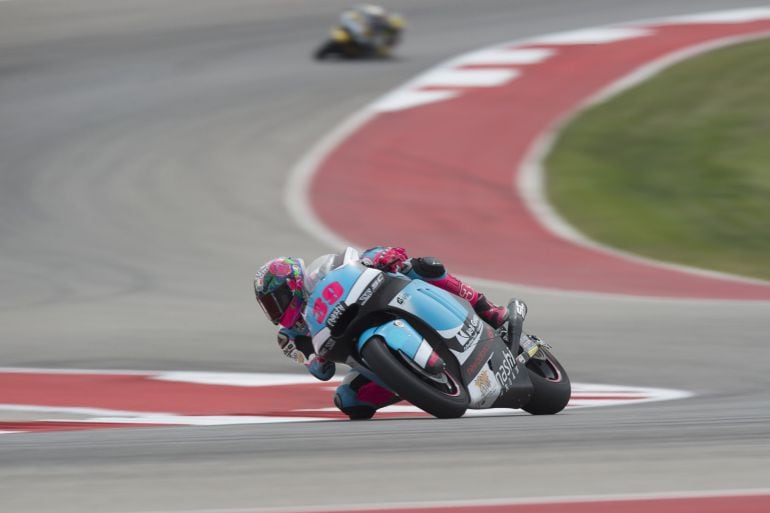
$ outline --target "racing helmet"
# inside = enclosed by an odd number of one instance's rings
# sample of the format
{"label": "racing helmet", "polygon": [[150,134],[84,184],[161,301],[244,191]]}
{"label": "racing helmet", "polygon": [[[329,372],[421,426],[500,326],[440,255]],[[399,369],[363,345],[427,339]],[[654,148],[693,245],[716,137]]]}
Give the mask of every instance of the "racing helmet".
{"label": "racing helmet", "polygon": [[257,300],[266,315],[274,324],[289,328],[295,325],[301,318],[306,300],[305,293],[303,289],[304,279],[304,263],[302,259],[291,257],[279,257],[268,262],[259,268],[254,279],[254,287]]}
{"label": "racing helmet", "polygon": [[369,16],[374,17],[385,17],[386,11],[381,7],[377,5],[371,4],[364,4],[356,6],[356,9],[364,13]]}
{"label": "racing helmet", "polygon": [[355,6],[354,10],[358,12],[364,20],[369,30],[376,30],[387,29],[389,26],[387,14],[385,10],[380,6],[369,4]]}

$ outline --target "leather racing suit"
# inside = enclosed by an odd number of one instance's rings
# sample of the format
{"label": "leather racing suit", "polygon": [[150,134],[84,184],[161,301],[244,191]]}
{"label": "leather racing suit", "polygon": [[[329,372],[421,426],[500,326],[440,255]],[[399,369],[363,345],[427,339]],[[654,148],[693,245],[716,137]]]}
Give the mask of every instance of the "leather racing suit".
{"label": "leather racing suit", "polygon": [[[413,279],[420,279],[463,298],[469,301],[479,316],[495,328],[500,327],[508,318],[507,308],[494,305],[482,294],[447,272],[443,264],[435,257],[423,257],[409,258],[404,249],[391,247],[378,246],[366,250],[358,256],[361,264],[388,272],[399,272]],[[352,419],[369,419],[378,409],[396,402],[401,399],[381,383],[375,375],[363,368],[352,368],[335,391],[334,404]],[[291,328],[281,328],[277,335],[279,345],[286,356],[303,365],[319,380],[326,381],[332,378],[336,370],[335,363],[320,357],[315,354],[308,326],[301,317]],[[332,254],[319,258],[327,258],[331,261],[341,261],[341,254]]]}

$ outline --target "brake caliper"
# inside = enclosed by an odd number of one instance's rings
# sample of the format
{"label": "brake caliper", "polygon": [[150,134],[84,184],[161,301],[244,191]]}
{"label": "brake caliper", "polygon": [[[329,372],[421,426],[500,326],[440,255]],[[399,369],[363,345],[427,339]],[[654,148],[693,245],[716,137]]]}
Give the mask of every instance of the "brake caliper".
{"label": "brake caliper", "polygon": [[524,364],[532,358],[546,359],[545,353],[540,348],[549,349],[552,347],[534,335],[523,334],[520,340],[522,351],[517,357],[517,361]]}

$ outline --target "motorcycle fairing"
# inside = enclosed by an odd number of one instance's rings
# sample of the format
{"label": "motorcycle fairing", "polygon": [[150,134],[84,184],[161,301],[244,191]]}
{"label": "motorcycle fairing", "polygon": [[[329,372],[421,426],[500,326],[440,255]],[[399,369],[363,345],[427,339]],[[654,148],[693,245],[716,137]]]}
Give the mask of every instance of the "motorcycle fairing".
{"label": "motorcycle fairing", "polygon": [[333,27],[330,31],[330,38],[337,43],[343,44],[347,44],[351,41],[351,37],[345,29],[338,27]]}
{"label": "motorcycle fairing", "polygon": [[[487,408],[492,406],[520,408],[529,400],[533,386],[522,362],[518,362],[515,356],[496,334],[494,329],[481,320],[467,301],[462,300],[439,288],[418,280],[414,280],[396,295],[388,304],[390,308],[402,311],[421,320],[436,332],[460,364],[461,380],[467,387],[470,397],[469,408]],[[397,350],[402,342],[397,339],[391,340],[384,337],[390,347]],[[416,339],[409,348],[415,350]],[[362,334],[363,343],[359,341],[361,348],[366,340]],[[412,328],[421,340],[422,335]]]}
{"label": "motorcycle fairing", "polygon": [[[387,273],[350,261],[331,271],[317,283],[310,295],[305,313],[316,353],[332,360],[344,362],[349,354],[349,343],[338,344],[341,335],[344,340],[352,331],[359,355],[364,345],[375,335],[382,337],[390,348],[408,358],[421,368],[434,370],[445,363],[434,349],[443,345],[452,353],[459,365],[460,379],[468,390],[470,398],[469,408],[484,408],[492,406],[519,408],[530,399],[532,384],[522,362],[518,360],[489,325],[482,322],[468,302],[421,280],[409,280],[398,274]],[[356,333],[353,318],[366,318],[366,311],[384,311],[388,317]]]}
{"label": "motorcycle fairing", "polygon": [[[447,344],[450,350],[460,364],[461,379],[466,385],[471,399],[469,407],[474,408],[502,407],[519,408],[529,400],[533,386],[525,369],[525,361],[519,361],[489,325],[482,323],[483,328],[478,336],[472,338],[459,348]],[[464,326],[459,330],[454,342],[469,340],[465,326],[473,326],[473,318],[478,316],[471,311]]]}
{"label": "motorcycle fairing", "polygon": [[405,287],[389,302],[388,307],[406,312],[422,320],[449,341],[451,338],[444,337],[443,333],[457,333],[462,327],[468,314],[468,312],[456,298],[447,292],[420,280],[413,280]]}
{"label": "motorcycle fairing", "polygon": [[[399,351],[418,365],[424,369],[428,367],[429,362],[433,363],[437,357],[434,353],[432,346],[407,322],[402,319],[397,319],[383,325],[365,330],[359,337],[358,346],[359,355],[365,344],[371,340],[373,336],[381,336],[392,350]],[[433,355],[433,362],[431,358]]]}
{"label": "motorcycle fairing", "polygon": [[493,407],[520,408],[528,404],[534,390],[534,386],[526,369],[525,364],[515,357],[508,347],[500,343],[495,349],[487,365],[502,388],[502,393],[493,404]]}
{"label": "motorcycle fairing", "polygon": [[304,314],[312,339],[314,348],[317,354],[323,354],[322,348],[329,340],[334,323],[344,313],[345,309],[358,301],[361,296],[378,278],[382,273],[378,270],[368,267],[356,262],[349,262],[333,270],[329,274],[319,281],[309,295]]}

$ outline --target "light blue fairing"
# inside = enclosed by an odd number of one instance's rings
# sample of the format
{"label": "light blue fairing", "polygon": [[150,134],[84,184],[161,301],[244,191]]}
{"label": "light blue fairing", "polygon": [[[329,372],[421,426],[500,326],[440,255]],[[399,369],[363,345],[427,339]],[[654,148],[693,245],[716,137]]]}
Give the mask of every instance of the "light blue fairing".
{"label": "light blue fairing", "polygon": [[[411,313],[424,321],[443,336],[450,338],[463,324],[469,312],[454,295],[416,278],[410,282],[389,304],[392,308]],[[317,282],[310,293],[304,316],[316,346],[316,334],[323,338],[328,335],[327,320],[335,308],[346,300],[359,279],[365,273],[371,274],[375,271],[357,262],[351,262],[330,271]],[[364,331],[358,338],[358,346],[359,354],[364,345],[375,335],[382,337],[390,348],[400,351],[413,360],[424,338],[403,318]],[[351,297],[349,303],[355,302],[359,297]],[[359,285],[357,296],[363,290]]]}
{"label": "light blue fairing", "polygon": [[[457,298],[445,291],[420,280],[413,280],[390,302],[390,306],[406,311],[420,318],[442,335],[446,332],[452,332],[460,328],[468,315],[468,311],[459,303]],[[365,331],[359,336],[358,345],[359,354],[365,344],[375,335],[381,336],[390,348],[401,351],[410,358],[414,358],[418,350],[423,338],[405,319],[399,319],[375,328],[371,328]]]}
{"label": "light blue fairing", "polygon": [[420,280],[414,280],[397,295],[403,299],[403,304],[393,300],[390,305],[411,313],[423,320],[432,327],[439,332],[461,327],[468,315],[468,311],[460,302],[459,298],[444,290]]}
{"label": "light blue fairing", "polygon": [[391,349],[403,352],[407,356],[411,359],[415,357],[423,338],[414,328],[405,321],[399,319],[377,327],[367,329],[359,336],[358,343],[359,354],[365,344],[375,335],[383,338]]}

